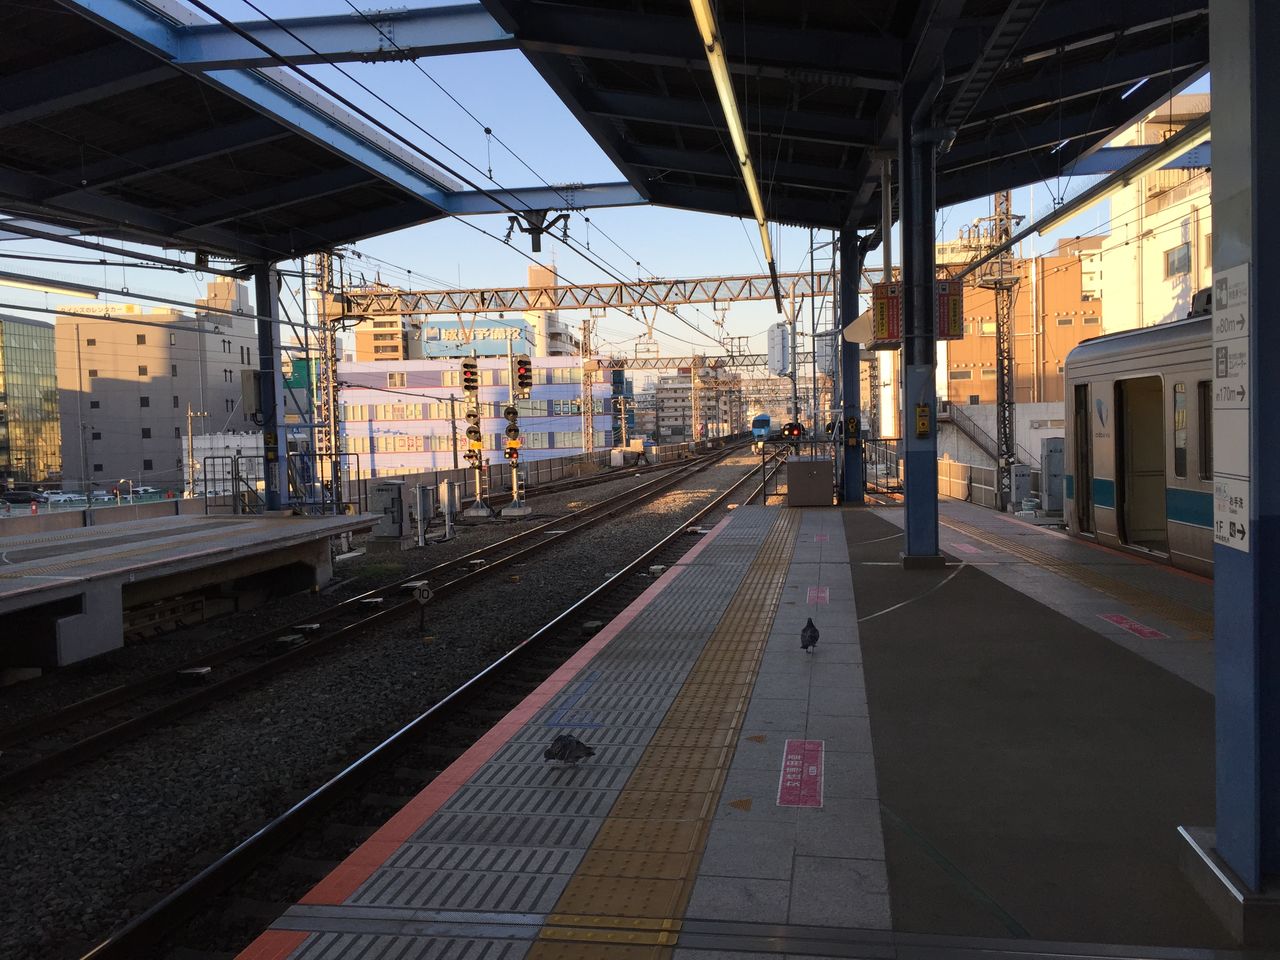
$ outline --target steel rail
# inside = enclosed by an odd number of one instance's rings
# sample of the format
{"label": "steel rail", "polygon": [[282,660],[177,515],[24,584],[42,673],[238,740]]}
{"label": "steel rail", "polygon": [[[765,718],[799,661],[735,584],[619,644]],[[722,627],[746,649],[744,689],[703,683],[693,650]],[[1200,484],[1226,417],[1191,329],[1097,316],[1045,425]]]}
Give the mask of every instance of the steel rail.
{"label": "steel rail", "polygon": [[[167,932],[235,880],[251,871],[256,862],[292,836],[309,816],[332,805],[383,760],[442,723],[471,698],[504,675],[516,662],[552,637],[583,610],[613,590],[646,565],[648,561],[721,506],[736,490],[756,477],[754,467],[719,496],[638,557],[449,694],[285,811],[89,951],[80,960],[131,960],[157,943]],[[749,503],[780,467],[780,463],[744,500]]]}
{"label": "steel rail", "polygon": [[[286,671],[380,624],[421,608],[419,602],[411,598],[387,605],[373,613],[329,632],[322,633],[221,680],[189,691],[186,695],[102,729],[67,746],[0,775],[0,795],[14,791],[116,747],[181,716],[222,700],[257,682]],[[486,578],[516,560],[529,557],[570,536],[650,500],[733,453],[736,447],[728,448],[578,512],[567,518],[558,518],[431,568],[427,573],[456,568],[542,534],[539,540],[466,572],[433,588],[436,597],[447,596]],[[131,685],[102,694],[65,708],[72,719],[58,723],[46,717],[45,732],[61,729],[99,714],[107,709],[132,702],[173,683],[180,667],[174,667]],[[296,631],[296,627],[282,627],[197,660],[198,666],[220,663],[248,655],[274,638]],[[359,610],[358,603],[376,596],[382,600],[404,592],[404,585],[426,578],[423,573],[368,592],[322,612],[337,617]],[[548,531],[552,526],[565,528]]]}

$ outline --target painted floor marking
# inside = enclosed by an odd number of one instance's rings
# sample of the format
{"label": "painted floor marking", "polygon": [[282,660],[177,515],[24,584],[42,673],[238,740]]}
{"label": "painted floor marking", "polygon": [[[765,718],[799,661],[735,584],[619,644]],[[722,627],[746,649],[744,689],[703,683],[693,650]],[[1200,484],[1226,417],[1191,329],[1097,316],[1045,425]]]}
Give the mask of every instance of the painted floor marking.
{"label": "painted floor marking", "polygon": [[813,605],[818,604],[829,604],[829,587],[825,586],[810,586],[807,590],[807,604]]}
{"label": "painted floor marking", "polygon": [[979,554],[984,551],[970,544],[957,542],[950,542],[946,545],[951,549],[970,554]]}
{"label": "painted floor marking", "polygon": [[785,744],[776,805],[796,807],[821,807],[823,803],[824,755],[824,740],[788,739]]}
{"label": "painted floor marking", "polygon": [[1129,632],[1143,639],[1169,639],[1168,635],[1154,628],[1121,614],[1098,614],[1100,618]]}
{"label": "painted floor marking", "polygon": [[829,534],[814,534],[814,543],[824,543],[829,542]]}

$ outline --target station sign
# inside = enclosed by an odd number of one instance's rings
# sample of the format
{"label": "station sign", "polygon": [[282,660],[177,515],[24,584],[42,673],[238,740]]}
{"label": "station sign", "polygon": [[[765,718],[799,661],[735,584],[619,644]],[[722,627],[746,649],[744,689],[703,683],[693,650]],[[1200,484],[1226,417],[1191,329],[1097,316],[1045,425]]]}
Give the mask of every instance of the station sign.
{"label": "station sign", "polygon": [[1213,411],[1214,539],[1216,544],[1247,553],[1251,551],[1253,523],[1251,445],[1252,435],[1251,317],[1250,262],[1215,272],[1212,305],[1214,375],[1212,402]]}
{"label": "station sign", "polygon": [[[899,282],[872,284],[872,341],[869,345],[870,349],[897,349],[901,344],[903,333],[903,302],[905,285]],[[936,340],[959,340],[964,338],[964,286],[962,281],[944,280],[935,282]]]}

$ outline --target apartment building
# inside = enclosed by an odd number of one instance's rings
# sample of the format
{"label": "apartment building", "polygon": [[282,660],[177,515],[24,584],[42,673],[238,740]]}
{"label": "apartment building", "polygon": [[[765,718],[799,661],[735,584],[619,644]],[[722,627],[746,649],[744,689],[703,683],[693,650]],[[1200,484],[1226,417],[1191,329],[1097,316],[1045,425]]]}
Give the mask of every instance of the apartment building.
{"label": "apartment building", "polygon": [[61,472],[60,428],[54,350],[54,325],[11,316],[0,316],[0,484],[7,488],[59,479]]}
{"label": "apartment building", "polygon": [[114,484],[123,479],[163,489],[182,488],[188,426],[196,433],[259,429],[242,406],[242,371],[258,368],[255,314],[245,286],[232,280],[211,281],[193,316],[174,310],[152,310],[131,303],[59,307],[55,343],[64,488],[80,490]]}

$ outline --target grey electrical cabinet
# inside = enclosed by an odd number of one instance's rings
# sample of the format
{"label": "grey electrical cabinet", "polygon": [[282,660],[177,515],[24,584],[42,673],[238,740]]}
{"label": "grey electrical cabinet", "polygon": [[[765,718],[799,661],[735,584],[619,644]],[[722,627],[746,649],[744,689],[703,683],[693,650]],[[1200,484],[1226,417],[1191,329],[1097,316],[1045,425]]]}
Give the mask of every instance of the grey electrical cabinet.
{"label": "grey electrical cabinet", "polygon": [[833,460],[793,456],[787,460],[787,506],[792,507],[817,506],[832,506],[834,493]]}
{"label": "grey electrical cabinet", "polygon": [[1064,506],[1065,438],[1046,438],[1041,441],[1041,497],[1043,510],[1049,514],[1062,514]]}

